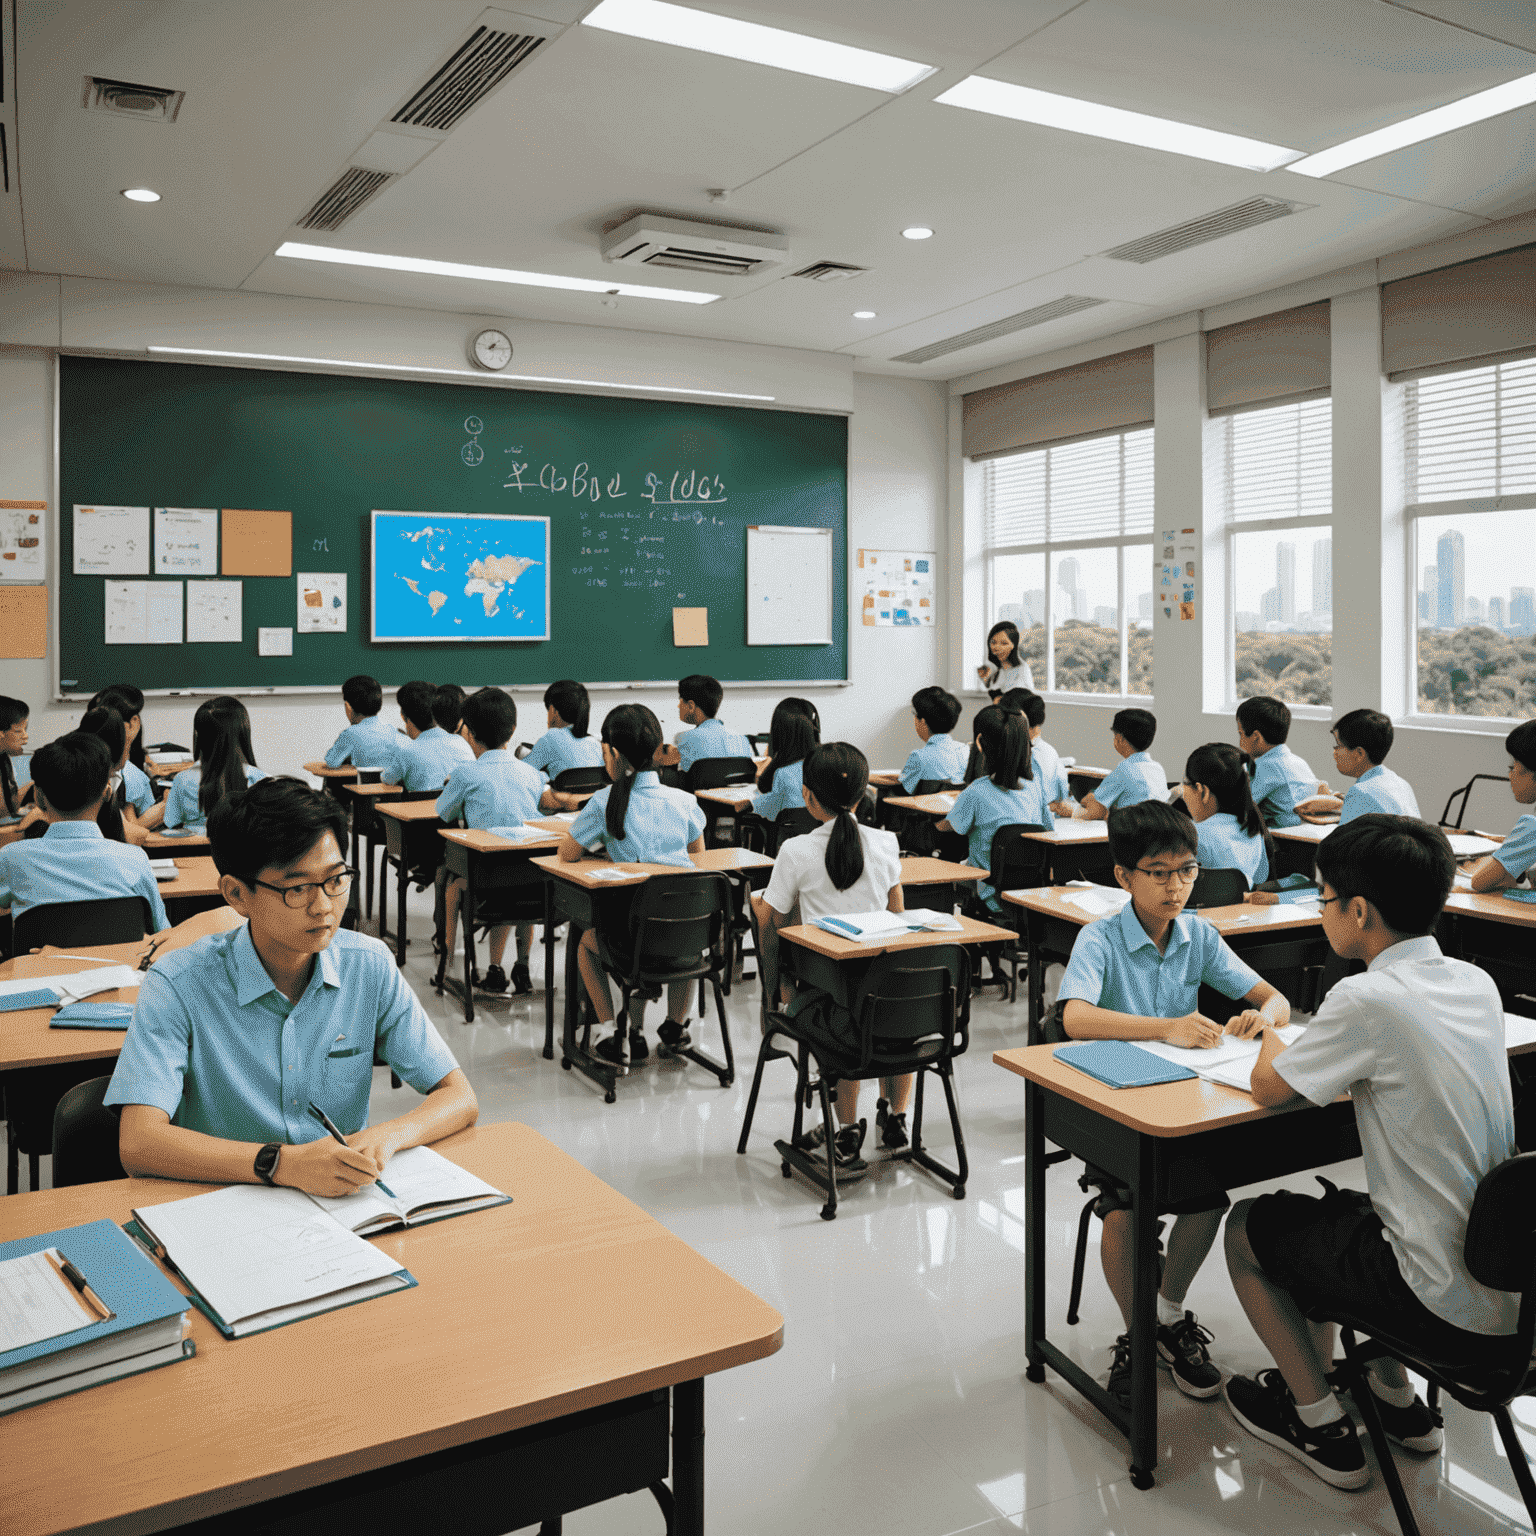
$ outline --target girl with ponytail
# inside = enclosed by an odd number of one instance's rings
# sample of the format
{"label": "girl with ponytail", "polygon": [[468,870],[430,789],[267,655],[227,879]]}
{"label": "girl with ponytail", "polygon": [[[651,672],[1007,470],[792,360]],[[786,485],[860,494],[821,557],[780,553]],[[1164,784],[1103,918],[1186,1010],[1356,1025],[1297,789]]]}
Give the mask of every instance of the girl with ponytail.
{"label": "girl with ponytail", "polygon": [[803,763],[808,754],[820,743],[820,721],[814,705],[805,699],[785,698],[776,706],[770,722],[768,762],[760,773],[751,806],[752,813],[770,823],[783,811],[802,808]]}
{"label": "girl with ponytail", "polygon": [[266,776],[255,763],[248,712],[238,699],[221,695],[202,704],[194,715],[192,749],[198,765],[180,772],[173,781],[165,803],[164,825],[168,828],[185,827],[202,832],[209,812],[226,794],[245,788]]}
{"label": "girl with ponytail", "polygon": [[1268,880],[1274,856],[1273,842],[1253,799],[1250,780],[1243,766],[1242,755],[1234,745],[1213,743],[1198,747],[1187,759],[1182,794],[1184,803],[1196,824],[1199,863],[1202,868],[1238,869],[1248,877],[1250,889]]}
{"label": "girl with ponytail", "polygon": [[[804,805],[820,825],[813,833],[789,839],[780,847],[767,888],[751,898],[758,922],[765,990],[777,974],[780,928],[824,916],[904,910],[899,846],[894,834],[858,823],[856,816],[868,783],[868,764],[862,752],[845,742],[817,745],[802,763]],[[832,1024],[844,1016],[860,978],[857,967],[832,961],[796,946],[795,975],[800,982],[824,990],[839,1008],[833,1010]],[[860,1083],[848,1080],[837,1085],[836,1164],[852,1172],[864,1166],[860,1154],[867,1124],[856,1118]],[[908,1144],[905,1118],[912,1085],[912,1076],[882,1080],[883,1145],[892,1151]],[[806,1146],[824,1145],[826,1126],[811,1133]],[[784,1003],[793,998],[793,988],[786,980],[778,989]]]}
{"label": "girl with ponytail", "polygon": [[[572,768],[593,768],[603,766],[602,745],[589,735],[590,703],[587,688],[576,680],[559,680],[549,685],[542,698],[547,712],[547,729],[524,760],[527,765],[543,774],[549,787],[560,773]],[[559,793],[547,786],[539,803],[542,810],[580,810],[580,797]]]}
{"label": "girl with ponytail", "polygon": [[[601,730],[602,759],[612,784],[587,800],[558,847],[561,860],[574,863],[586,857],[588,848],[601,845],[614,863],[651,863],[693,869],[690,853],[703,852],[704,814],[693,794],[662,786],[652,763],[664,740],[657,716],[646,705],[624,704],[609,712]],[[629,912],[635,886],[607,892],[599,907],[598,929],[584,932],[577,957],[581,975],[598,1022],[607,1025],[615,1017],[600,959],[599,940],[614,954],[628,954],[630,946]],[[686,1029],[691,983],[669,984],[668,1017],[658,1032],[663,1043],[676,1050],[691,1043]],[[594,1048],[607,1061],[624,1062],[623,1042],[617,1032]],[[629,1062],[643,1060],[649,1053],[642,1028],[632,1026],[629,1036]]]}

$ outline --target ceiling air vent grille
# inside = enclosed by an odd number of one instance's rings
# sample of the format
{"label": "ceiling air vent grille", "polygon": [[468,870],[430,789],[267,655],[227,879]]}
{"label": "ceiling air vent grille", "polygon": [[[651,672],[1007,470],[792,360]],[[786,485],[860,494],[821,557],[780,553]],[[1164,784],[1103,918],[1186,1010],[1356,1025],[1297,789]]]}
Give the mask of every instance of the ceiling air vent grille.
{"label": "ceiling air vent grille", "polygon": [[862,274],[867,269],[849,264],[832,261],[819,261],[788,275],[794,278],[822,282],[834,282],[850,279]]}
{"label": "ceiling air vent grille", "polygon": [[1068,295],[1061,298],[895,357],[891,361],[913,364],[927,363],[940,357],[1098,306],[1107,301],[1097,298]]}
{"label": "ceiling air vent grille", "polygon": [[478,25],[440,68],[392,115],[391,122],[447,133],[453,129],[461,119],[500,86],[514,69],[526,61],[547,39],[542,36],[525,35]]}
{"label": "ceiling air vent grille", "polygon": [[1295,213],[1313,205],[1291,202],[1269,197],[1257,196],[1195,219],[1118,246],[1102,253],[1108,259],[1143,264],[1216,240]]}
{"label": "ceiling air vent grille", "polygon": [[692,249],[681,246],[669,246],[641,258],[642,263],[648,266],[698,272],[731,275],[748,275],[760,265],[759,261],[750,257]]}
{"label": "ceiling air vent grille", "polygon": [[102,111],[133,117],[142,121],[175,122],[185,97],[185,91],[88,76],[84,78],[82,104],[87,110]]}
{"label": "ceiling air vent grille", "polygon": [[392,173],[349,167],[314,203],[298,221],[298,227],[309,230],[336,231],[369,200],[397,177]]}

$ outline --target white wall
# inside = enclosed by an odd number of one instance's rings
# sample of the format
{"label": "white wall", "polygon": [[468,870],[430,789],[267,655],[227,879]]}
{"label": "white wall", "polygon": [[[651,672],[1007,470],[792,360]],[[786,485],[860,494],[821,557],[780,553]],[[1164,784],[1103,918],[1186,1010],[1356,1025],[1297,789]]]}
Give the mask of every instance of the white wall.
{"label": "white wall", "polygon": [[[57,347],[139,356],[149,344],[339,357],[377,364],[463,368],[465,341],[484,317],[375,306],[9,273],[0,278],[0,496],[56,501],[53,479],[53,359]],[[513,335],[519,371],[769,394],[784,408],[850,412],[849,565],[861,546],[942,550],[947,458],[946,399],[942,384],[853,375],[848,357],[578,326],[509,322],[495,321]],[[825,735],[860,743],[877,767],[902,759],[911,744],[909,695],[944,675],[943,636],[938,632],[855,629],[851,630],[848,688],[806,690],[822,712]],[[338,694],[248,698],[255,746],[263,768],[291,772],[321,754],[343,722]],[[79,719],[79,704],[52,704],[56,672],[49,661],[0,661],[0,692],[29,701],[33,746],[48,741]],[[721,716],[738,729],[765,731],[781,690],[732,689]],[[152,700],[146,712],[150,738],[188,742],[197,699]],[[514,689],[521,717],[517,740],[533,740],[544,726],[540,689]],[[675,693],[666,688],[622,695],[655,708],[669,732],[678,728]],[[708,669],[708,653],[689,652],[678,671]],[[598,718],[617,698],[600,692],[593,700]]]}

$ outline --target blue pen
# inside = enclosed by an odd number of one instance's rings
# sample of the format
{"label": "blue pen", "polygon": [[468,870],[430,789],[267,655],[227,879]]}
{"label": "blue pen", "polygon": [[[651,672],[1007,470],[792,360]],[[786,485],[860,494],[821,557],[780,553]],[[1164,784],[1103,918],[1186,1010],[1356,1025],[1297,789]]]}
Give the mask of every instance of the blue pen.
{"label": "blue pen", "polygon": [[[308,1106],[310,1114],[319,1121],[327,1132],[338,1142],[343,1145],[348,1145],[345,1137],[320,1107],[311,1101]],[[378,1188],[391,1198],[397,1198],[392,1190],[380,1179],[375,1179]]]}

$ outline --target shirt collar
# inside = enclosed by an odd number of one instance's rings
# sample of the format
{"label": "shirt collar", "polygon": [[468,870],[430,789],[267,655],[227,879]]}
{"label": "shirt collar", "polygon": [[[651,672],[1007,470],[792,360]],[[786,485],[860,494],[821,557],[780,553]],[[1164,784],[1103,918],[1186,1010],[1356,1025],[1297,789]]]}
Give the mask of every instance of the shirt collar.
{"label": "shirt collar", "polygon": [[44,834],[45,839],[102,839],[103,835],[99,826],[95,820],[85,821],[57,822],[51,823]]}
{"label": "shirt collar", "polygon": [[435,725],[419,732],[416,738],[418,742],[427,738],[435,736],[442,737],[447,734],[442,728]]}
{"label": "shirt collar", "polygon": [[1147,750],[1141,750],[1133,753],[1123,760],[1126,763],[1143,763],[1149,761],[1149,756]]}
{"label": "shirt collar", "polygon": [[484,763],[489,761],[496,762],[505,761],[509,759],[515,760],[511,751],[505,747],[497,749],[489,749],[481,755],[479,762]]}
{"label": "shirt collar", "polygon": [[[235,975],[236,1002],[243,1008],[277,989],[256,952],[247,922],[237,932],[230,949]],[[330,946],[318,954],[316,967],[306,992],[312,988],[317,977],[322,985],[334,988],[340,987],[339,968]]]}
{"label": "shirt collar", "polygon": [[1383,969],[1405,962],[1440,959],[1443,953],[1434,935],[1424,935],[1404,939],[1384,950],[1368,964],[1368,972]]}
{"label": "shirt collar", "polygon": [[1362,783],[1385,774],[1386,770],[1383,764],[1377,764],[1368,769],[1366,772],[1360,775],[1356,782]]}
{"label": "shirt collar", "polygon": [[932,733],[928,739],[927,745],[937,745],[942,743],[946,744],[952,739],[948,733]]}
{"label": "shirt collar", "polygon": [[[1156,954],[1156,946],[1137,915],[1132,901],[1126,901],[1119,917],[1122,938],[1128,951],[1134,951],[1143,947],[1150,947]],[[1181,914],[1171,923],[1168,941],[1163,953],[1165,957],[1189,942],[1190,919],[1188,914]]]}
{"label": "shirt collar", "polygon": [[659,773],[655,770],[645,770],[634,774],[631,789],[632,794],[636,791],[650,788],[659,784]]}

